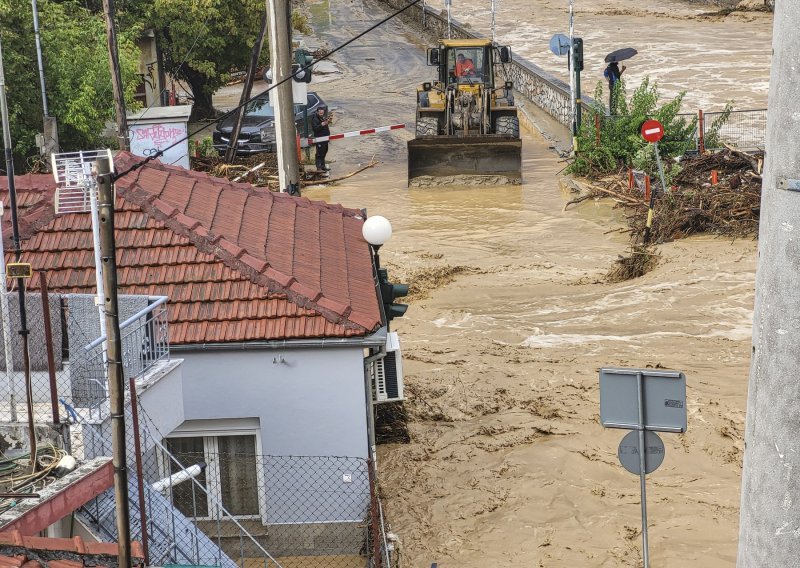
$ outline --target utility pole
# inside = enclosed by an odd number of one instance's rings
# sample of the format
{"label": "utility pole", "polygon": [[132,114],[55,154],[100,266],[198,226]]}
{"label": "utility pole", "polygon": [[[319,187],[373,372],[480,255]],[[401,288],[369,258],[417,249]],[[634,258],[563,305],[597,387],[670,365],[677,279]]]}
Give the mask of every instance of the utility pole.
{"label": "utility pole", "polygon": [[800,50],[800,2],[783,1],[775,3],[773,47],[769,93],[756,281],[752,352],[746,420],[744,462],[741,492],[740,527],[737,566],[741,568],[760,568],[768,566],[796,566],[800,555],[798,508],[800,504],[800,404],[800,382],[796,376],[800,364],[800,326],[797,319],[800,312],[800,266],[798,262],[800,251],[800,134],[797,115],[800,108],[800,86],[796,71],[796,55]]}
{"label": "utility pole", "polygon": [[119,539],[118,548],[119,568],[131,568],[131,541],[127,469],[126,464],[125,411],[124,400],[125,396],[117,289],[116,257],[114,229],[114,194],[111,177],[111,165],[108,158],[104,156],[98,158],[96,162],[99,193],[99,204],[101,244],[101,255],[105,300],[104,304],[106,325],[108,373],[112,443],[112,459],[114,471],[114,483],[116,510],[116,522]]}
{"label": "utility pole", "polygon": [[574,17],[573,0],[569,0],[569,37],[570,47],[568,56],[570,65],[570,104],[572,125],[573,143],[573,153],[577,152],[577,133],[578,135],[577,118],[576,87],[575,82],[575,68],[574,64],[575,60],[574,25]]}
{"label": "utility pole", "polygon": [[59,146],[57,124],[56,118],[49,115],[43,64],[38,16],[37,0],[31,0],[32,8],[35,39],[43,109],[43,138],[40,152],[47,157],[47,163],[49,164],[50,155],[58,150]]}
{"label": "utility pole", "polygon": [[297,153],[296,130],[294,119],[294,106],[291,80],[282,82],[291,75],[291,47],[290,6],[289,0],[269,0],[270,14],[270,33],[269,33],[271,65],[273,72],[273,80],[276,84],[281,83],[273,91],[274,95],[270,99],[276,114],[276,133],[280,191],[288,192],[292,195],[299,195],[299,161]]}
{"label": "utility pole", "polygon": [[[6,95],[2,48],[2,40],[0,40],[0,118],[2,122],[4,141],[4,151],[6,164],[12,225],[14,254],[17,262],[21,260],[21,252],[13,158],[13,147],[10,130],[10,125]],[[29,353],[25,287],[25,278],[18,278],[17,282],[20,318],[20,326],[19,333],[22,341],[29,437],[32,473],[36,471],[37,466],[36,455],[37,447],[33,411],[32,386]],[[12,381],[13,365],[12,361],[6,361],[7,372]],[[6,287],[6,282],[2,281],[0,285]],[[12,406],[17,403],[12,397]],[[14,408],[12,415],[17,414]]]}
{"label": "utility pole", "polygon": [[116,34],[115,27],[115,15],[114,0],[103,0],[103,4],[106,27],[107,42],[109,53],[109,64],[113,89],[119,145],[121,150],[129,150],[130,148],[125,104],[123,92]]}
{"label": "utility pole", "polygon": [[252,51],[244,87],[240,98],[239,109],[237,113],[237,119],[230,136],[225,156],[225,161],[229,163],[234,159],[236,154],[238,137],[241,129],[245,112],[245,102],[251,97],[252,86],[259,58],[262,50],[268,22],[267,13],[268,6],[265,0],[265,8],[262,20],[260,32]]}

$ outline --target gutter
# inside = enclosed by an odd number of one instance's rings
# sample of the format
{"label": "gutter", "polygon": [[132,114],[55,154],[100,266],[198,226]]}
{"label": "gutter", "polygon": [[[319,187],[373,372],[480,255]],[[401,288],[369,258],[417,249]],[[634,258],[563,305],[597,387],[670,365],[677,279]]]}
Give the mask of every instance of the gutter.
{"label": "gutter", "polygon": [[229,343],[211,343],[176,345],[170,345],[170,352],[212,351],[259,350],[278,349],[282,350],[312,348],[363,347],[361,348],[381,347],[385,348],[387,333],[386,327],[381,327],[374,333],[368,336],[352,338],[324,338],[266,341],[233,342]]}

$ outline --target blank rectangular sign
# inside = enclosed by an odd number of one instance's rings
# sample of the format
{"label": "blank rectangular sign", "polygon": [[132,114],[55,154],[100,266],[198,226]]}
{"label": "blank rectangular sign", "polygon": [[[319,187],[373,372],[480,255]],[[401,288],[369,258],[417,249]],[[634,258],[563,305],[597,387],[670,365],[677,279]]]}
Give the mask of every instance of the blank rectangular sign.
{"label": "blank rectangular sign", "polygon": [[606,428],[637,429],[639,423],[637,381],[638,372],[642,374],[645,430],[671,432],[685,432],[687,428],[686,401],[686,378],[682,372],[650,369],[611,369],[605,368],[600,370],[600,408],[601,422]]}

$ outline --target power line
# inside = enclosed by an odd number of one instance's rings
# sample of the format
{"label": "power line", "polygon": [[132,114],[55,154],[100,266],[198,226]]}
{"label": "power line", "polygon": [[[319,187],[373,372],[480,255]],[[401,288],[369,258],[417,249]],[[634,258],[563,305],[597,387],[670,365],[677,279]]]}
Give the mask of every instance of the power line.
{"label": "power line", "polygon": [[308,70],[316,64],[328,58],[335,53],[341,50],[370,32],[394,18],[409,8],[420,2],[422,0],[413,0],[406,5],[334,49],[303,67],[299,68],[296,73],[291,75],[237,106],[233,109],[200,128],[188,134],[168,147],[158,151],[153,155],[148,157],[116,175],[113,175],[113,179],[116,180],[140,168],[148,162],[160,157],[167,151],[181,143],[189,139],[196,134],[204,130],[209,126],[223,120],[258,97],[274,89],[287,81],[294,80],[294,75],[299,72]]}

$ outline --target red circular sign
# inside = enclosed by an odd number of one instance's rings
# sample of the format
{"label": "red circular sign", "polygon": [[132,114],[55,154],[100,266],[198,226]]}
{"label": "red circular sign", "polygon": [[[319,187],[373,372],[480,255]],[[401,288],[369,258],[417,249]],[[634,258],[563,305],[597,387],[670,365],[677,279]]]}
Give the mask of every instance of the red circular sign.
{"label": "red circular sign", "polygon": [[664,135],[664,130],[662,124],[656,120],[646,120],[641,127],[641,136],[647,141],[653,143],[660,141]]}

